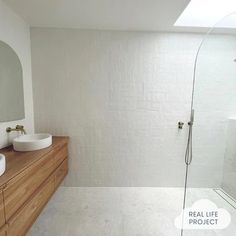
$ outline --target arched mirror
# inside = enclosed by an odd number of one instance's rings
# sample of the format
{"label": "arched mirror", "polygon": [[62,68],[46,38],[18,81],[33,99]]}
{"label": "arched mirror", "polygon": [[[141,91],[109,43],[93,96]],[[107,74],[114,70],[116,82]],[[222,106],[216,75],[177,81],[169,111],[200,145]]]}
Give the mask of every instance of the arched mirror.
{"label": "arched mirror", "polygon": [[25,117],[24,108],[24,102],[23,81],[23,72],[21,63],[15,51],[8,45],[2,41],[0,41],[0,122],[10,121],[23,119]]}

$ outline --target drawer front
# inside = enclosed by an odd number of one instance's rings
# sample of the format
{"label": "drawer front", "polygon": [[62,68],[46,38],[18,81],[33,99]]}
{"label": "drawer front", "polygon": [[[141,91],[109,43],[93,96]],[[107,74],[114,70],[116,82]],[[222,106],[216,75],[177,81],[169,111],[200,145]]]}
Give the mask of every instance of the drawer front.
{"label": "drawer front", "polygon": [[54,157],[55,153],[54,151],[44,157],[39,161],[20,174],[11,181],[3,191],[5,203],[6,221],[18,210],[37,189],[49,176],[55,169]]}
{"label": "drawer front", "polygon": [[6,236],[6,234],[3,230],[1,233],[0,231],[0,236]]}
{"label": "drawer front", "polygon": [[[0,229],[5,223],[4,209],[3,194],[2,190],[1,189],[0,192]],[[1,233],[1,229],[0,231]]]}
{"label": "drawer front", "polygon": [[6,224],[0,228],[0,236],[6,236],[7,235],[6,232],[7,234],[8,225]]}
{"label": "drawer front", "polygon": [[57,154],[54,158],[55,158],[55,164],[57,168],[67,157],[68,155],[68,146],[66,145],[64,145]]}
{"label": "drawer front", "polygon": [[8,223],[9,225],[7,231],[7,235],[10,236],[24,236],[30,227],[36,219],[42,210],[43,208],[50,198],[54,191],[54,178],[52,175],[38,190],[22,208],[10,219]]}
{"label": "drawer front", "polygon": [[67,174],[68,172],[68,158],[66,158],[63,162],[58,168],[55,172],[55,188],[57,188],[63,180]]}
{"label": "drawer front", "polygon": [[7,235],[5,231],[3,230],[4,231],[0,231],[0,236],[6,236]]}

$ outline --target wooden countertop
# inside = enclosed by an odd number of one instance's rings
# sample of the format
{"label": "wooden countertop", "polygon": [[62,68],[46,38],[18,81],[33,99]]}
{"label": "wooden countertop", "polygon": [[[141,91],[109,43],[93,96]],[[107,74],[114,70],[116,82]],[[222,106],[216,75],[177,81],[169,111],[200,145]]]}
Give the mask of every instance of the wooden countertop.
{"label": "wooden countertop", "polygon": [[51,146],[47,148],[35,151],[25,152],[20,152],[14,151],[13,146],[5,147],[7,148],[0,149],[0,153],[5,155],[6,157],[6,169],[5,173],[1,176],[0,177],[0,188],[4,186],[7,182],[27,168],[30,164],[31,165],[39,160],[46,154],[55,149],[68,143],[69,137],[61,136],[55,136],[57,137],[53,137]]}

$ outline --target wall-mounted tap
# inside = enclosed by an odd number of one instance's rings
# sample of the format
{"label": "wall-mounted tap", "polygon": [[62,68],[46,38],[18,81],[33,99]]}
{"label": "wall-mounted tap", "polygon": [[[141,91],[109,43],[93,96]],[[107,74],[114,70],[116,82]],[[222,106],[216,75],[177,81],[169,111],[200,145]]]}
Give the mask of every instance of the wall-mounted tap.
{"label": "wall-mounted tap", "polygon": [[23,125],[16,125],[16,127],[15,128],[11,128],[11,127],[6,128],[6,132],[9,133],[13,131],[20,131],[22,135],[23,134],[26,134],[26,132]]}
{"label": "wall-mounted tap", "polygon": [[178,129],[183,129],[184,123],[184,122],[179,121],[178,124]]}

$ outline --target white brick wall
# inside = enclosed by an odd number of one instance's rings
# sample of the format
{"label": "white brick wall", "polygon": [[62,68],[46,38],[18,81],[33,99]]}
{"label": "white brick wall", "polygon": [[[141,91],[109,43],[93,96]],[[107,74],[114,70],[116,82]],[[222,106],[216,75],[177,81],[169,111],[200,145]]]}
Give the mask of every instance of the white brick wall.
{"label": "white brick wall", "polygon": [[26,130],[31,133],[34,132],[33,104],[32,85],[31,58],[30,41],[30,37],[29,26],[19,17],[0,0],[0,40],[10,45],[15,51],[19,57],[21,61],[23,69],[24,94],[25,108],[25,119],[20,121],[6,122],[0,122],[0,149],[11,144],[11,139],[17,135],[12,133],[9,136],[6,132],[6,128],[9,126],[13,127],[17,124],[21,124],[26,126]]}
{"label": "white brick wall", "polygon": [[[181,132],[177,128],[177,121],[182,120],[186,123],[189,117],[192,82],[193,64],[197,48],[203,36],[196,34],[147,33],[123,32],[46,29],[35,28],[31,32],[32,47],[33,79],[36,132],[49,132],[55,135],[67,135],[71,136],[70,147],[70,172],[65,184],[69,186],[183,186],[185,173],[184,158],[187,134],[187,125]],[[218,162],[212,157],[213,151],[208,161],[209,168],[202,168],[201,151],[194,160],[190,178],[190,186],[211,187],[220,185],[222,176],[223,156],[217,154]],[[204,143],[200,143],[201,147],[208,147],[212,138]],[[207,127],[208,120],[203,121],[203,127]],[[194,134],[199,135],[202,131],[201,127]],[[199,99],[200,104],[209,98]],[[204,120],[209,113],[205,112]]]}
{"label": "white brick wall", "polygon": [[235,199],[236,197],[236,187],[235,183],[236,175],[236,144],[235,146],[236,140],[236,117],[233,118],[228,120],[227,133],[227,138],[225,156],[224,167],[223,176],[222,187],[227,193],[232,195]]}
{"label": "white brick wall", "polygon": [[194,160],[190,168],[189,183],[190,186],[206,186],[219,187],[222,181],[223,174],[224,158],[226,149],[227,127],[229,117],[236,115],[236,65],[234,61],[236,54],[236,37],[228,35],[211,35],[205,42],[200,52],[197,67],[196,86],[194,100],[195,116],[195,120],[193,138],[193,146]]}

